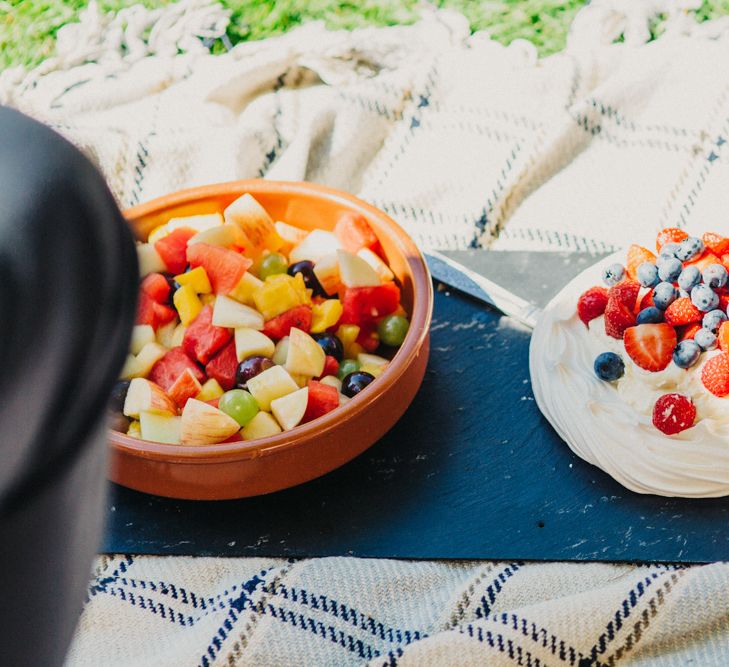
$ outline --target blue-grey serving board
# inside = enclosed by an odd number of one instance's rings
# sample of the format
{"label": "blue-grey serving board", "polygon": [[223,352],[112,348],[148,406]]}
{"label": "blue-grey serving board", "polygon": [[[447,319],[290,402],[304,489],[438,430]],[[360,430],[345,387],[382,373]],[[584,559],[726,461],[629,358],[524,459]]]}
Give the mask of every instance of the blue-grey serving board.
{"label": "blue-grey serving board", "polygon": [[[528,371],[529,332],[478,303],[448,291],[436,291],[430,362],[423,386],[407,413],[379,443],[350,463],[318,480],[268,496],[232,501],[210,502],[178,501],[141,494],[114,485],[109,500],[108,522],[103,551],[139,554],[292,557],[346,555],[398,558],[651,561],[704,562],[729,558],[729,499],[691,500],[638,495],[625,490],[605,474],[574,456],[539,413],[531,392]],[[542,303],[593,257],[473,252],[456,257],[503,284],[512,284]]]}

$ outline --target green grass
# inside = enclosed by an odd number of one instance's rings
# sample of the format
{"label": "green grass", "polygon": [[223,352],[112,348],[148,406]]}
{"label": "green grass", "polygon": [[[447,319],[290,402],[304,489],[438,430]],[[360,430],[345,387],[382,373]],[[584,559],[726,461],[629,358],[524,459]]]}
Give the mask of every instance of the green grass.
{"label": "green grass", "polygon": [[[417,19],[417,0],[220,0],[233,14],[228,33],[233,43],[276,35],[310,20],[323,19],[329,27],[349,29],[369,25],[388,25],[410,23]],[[507,44],[518,37],[534,42],[542,56],[564,48],[568,28],[574,16],[585,0],[433,0],[438,6],[456,8],[467,17],[473,30],[488,29],[494,39]],[[59,27],[76,19],[87,0],[0,0],[0,68],[20,64],[32,67],[53,53],[55,35]],[[729,0],[705,0],[696,14],[701,21],[729,12]],[[115,10],[140,2],[150,8],[167,4],[172,0],[98,0],[102,10]],[[653,31],[659,33],[662,25],[657,21]]]}

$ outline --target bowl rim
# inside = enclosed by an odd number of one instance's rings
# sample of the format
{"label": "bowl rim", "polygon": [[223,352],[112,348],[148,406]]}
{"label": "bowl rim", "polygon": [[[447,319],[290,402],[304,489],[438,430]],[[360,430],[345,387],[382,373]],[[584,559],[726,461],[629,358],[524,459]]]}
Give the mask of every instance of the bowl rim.
{"label": "bowl rim", "polygon": [[249,441],[244,440],[203,446],[174,445],[143,440],[109,429],[109,442],[114,449],[133,456],[175,463],[204,464],[256,458],[273,454],[298,445],[304,440],[336,429],[340,421],[364,412],[394,386],[420,352],[429,333],[434,300],[431,276],[423,255],[411,237],[387,214],[368,203],[350,194],[315,183],[258,179],[244,179],[183,189],[123,210],[124,217],[130,222],[168,208],[223,196],[239,196],[246,193],[273,193],[279,195],[302,195],[332,200],[381,223],[393,233],[394,239],[410,268],[413,285],[413,305],[408,332],[404,341],[386,369],[377,379],[377,392],[361,392],[337,409],[313,421],[286,432]]}

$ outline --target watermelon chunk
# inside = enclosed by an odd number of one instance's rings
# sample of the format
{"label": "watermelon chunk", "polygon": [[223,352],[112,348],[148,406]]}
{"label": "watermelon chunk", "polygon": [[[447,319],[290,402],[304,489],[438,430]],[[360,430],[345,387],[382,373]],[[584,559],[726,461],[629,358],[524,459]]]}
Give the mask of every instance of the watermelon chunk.
{"label": "watermelon chunk", "polygon": [[289,334],[292,327],[296,327],[307,333],[310,331],[312,319],[312,311],[310,306],[304,305],[300,305],[292,308],[269,320],[264,324],[263,333],[274,340],[279,340]]}
{"label": "watermelon chunk", "polygon": [[187,248],[187,260],[192,268],[202,266],[208,275],[213,291],[217,294],[226,294],[232,291],[238,284],[243,276],[253,263],[250,259],[232,250],[222,247],[201,243],[197,243]]}
{"label": "watermelon chunk", "polygon": [[380,341],[376,332],[376,328],[372,323],[364,322],[361,326],[360,331],[355,341],[364,348],[366,352],[371,353],[375,351],[379,346]]}
{"label": "watermelon chunk", "polygon": [[167,393],[178,378],[183,374],[186,369],[189,369],[197,380],[201,383],[205,380],[205,375],[195,362],[185,353],[182,347],[176,347],[171,349],[155,364],[150,373],[148,379],[162,387]]}
{"label": "watermelon chunk", "polygon": [[344,249],[354,254],[363,248],[376,249],[379,244],[377,237],[367,221],[362,215],[351,212],[347,212],[340,217],[334,228],[334,232]]}
{"label": "watermelon chunk", "polygon": [[328,354],[325,359],[325,364],[324,369],[322,373],[322,377],[329,375],[336,376],[339,370],[339,363],[336,358]]}
{"label": "watermelon chunk", "polygon": [[156,323],[157,321],[154,307],[158,305],[147,293],[141,292],[138,299],[135,323],[138,324],[145,324],[156,328]]}
{"label": "watermelon chunk", "polygon": [[339,406],[339,397],[337,389],[332,386],[324,384],[311,379],[308,383],[308,400],[306,410],[301,422],[307,422],[317,418],[333,410]]}
{"label": "watermelon chunk", "polygon": [[194,229],[188,228],[179,228],[155,242],[155,248],[167,267],[168,271],[174,275],[179,274],[184,272],[187,266],[187,260],[186,253],[188,240],[197,233]]}
{"label": "watermelon chunk", "polygon": [[190,368],[185,368],[167,392],[169,395],[182,410],[188,400],[198,395],[201,389],[201,383]]}
{"label": "watermelon chunk", "polygon": [[206,366],[206,372],[209,377],[215,379],[225,391],[235,388],[236,373],[239,364],[234,341],[230,341]]}
{"label": "watermelon chunk", "polygon": [[400,299],[400,290],[394,282],[389,282],[378,286],[346,288],[342,298],[343,311],[339,324],[355,324],[361,326],[366,323],[372,323],[380,318],[393,312],[397,309]]}
{"label": "watermelon chunk", "polygon": [[184,350],[191,358],[196,359],[202,364],[206,364],[231,340],[232,335],[228,329],[212,325],[213,309],[210,305],[206,305],[187,329],[184,336],[182,346]]}
{"label": "watermelon chunk", "polygon": [[145,277],[140,286],[141,291],[146,294],[157,303],[162,304],[167,303],[169,299],[170,286],[165,277],[159,273],[151,273]]}

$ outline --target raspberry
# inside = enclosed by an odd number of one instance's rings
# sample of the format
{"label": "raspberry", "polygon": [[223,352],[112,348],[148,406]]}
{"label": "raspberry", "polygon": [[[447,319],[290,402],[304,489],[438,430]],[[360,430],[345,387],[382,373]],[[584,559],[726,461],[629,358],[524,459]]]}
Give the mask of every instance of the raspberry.
{"label": "raspberry", "polygon": [[577,305],[577,313],[582,322],[586,325],[593,319],[604,314],[608,299],[608,290],[603,287],[596,286],[589,289],[579,297]]}
{"label": "raspberry", "polygon": [[628,249],[626,265],[626,270],[628,277],[634,280],[636,279],[637,269],[640,264],[647,262],[655,264],[657,257],[646,248],[633,244]]}
{"label": "raspberry", "polygon": [[729,394],[729,354],[723,352],[713,357],[706,362],[702,368],[701,379],[705,387],[713,394],[720,397]]}
{"label": "raspberry", "polygon": [[664,318],[665,322],[673,326],[679,326],[689,324],[698,323],[702,321],[703,313],[692,303],[690,298],[686,297],[681,297],[672,302],[665,311]]}
{"label": "raspberry", "polygon": [[717,340],[719,348],[724,352],[729,353],[729,321],[724,321],[720,326],[717,333]]}
{"label": "raspberry", "polygon": [[635,325],[636,319],[632,309],[626,305],[618,298],[608,298],[608,302],[605,311],[605,331],[607,335],[616,338],[621,339],[625,330],[630,327]]}
{"label": "raspberry", "polygon": [[676,393],[670,393],[662,396],[655,402],[653,413],[653,423],[656,428],[666,434],[671,435],[678,433],[693,426],[696,416],[696,409],[691,400],[683,395]]}
{"label": "raspberry", "polygon": [[640,289],[640,284],[635,281],[626,279],[611,287],[608,293],[608,298],[614,297],[618,299],[632,310],[634,309]]}
{"label": "raspberry", "polygon": [[669,243],[679,243],[688,237],[688,234],[683,230],[676,228],[665,228],[657,235],[656,242],[656,248],[659,253],[664,244]]}
{"label": "raspberry", "polygon": [[693,340],[696,333],[702,329],[702,325],[697,323],[693,323],[677,328],[677,334],[679,342],[685,340]]}

